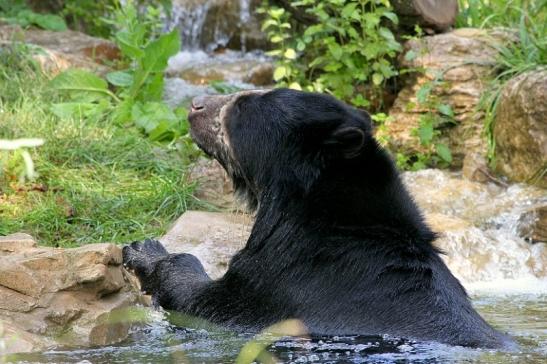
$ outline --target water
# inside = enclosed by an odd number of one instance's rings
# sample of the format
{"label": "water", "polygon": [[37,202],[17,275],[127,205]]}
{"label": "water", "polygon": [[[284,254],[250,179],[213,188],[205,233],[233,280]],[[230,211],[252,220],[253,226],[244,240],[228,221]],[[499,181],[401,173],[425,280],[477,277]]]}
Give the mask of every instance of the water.
{"label": "water", "polygon": [[[415,342],[386,337],[328,337],[316,338],[302,337],[281,339],[270,345],[267,350],[280,363],[474,363],[544,363],[547,356],[547,294],[523,294],[497,295],[476,293],[473,297],[474,305],[488,321],[500,330],[509,332],[520,343],[520,351],[513,353],[448,346],[435,343]],[[230,363],[234,362],[245,343],[252,339],[252,335],[236,334],[222,330],[188,329],[176,327],[170,323],[165,314],[155,313],[151,321],[142,327],[135,329],[127,340],[118,345],[86,349],[58,349],[36,354],[25,354],[8,357],[8,362],[19,363],[200,363]]]}
{"label": "water", "polygon": [[[181,105],[188,106],[189,100],[193,97],[204,94],[215,94],[221,92],[258,88],[250,83],[249,76],[253,68],[261,64],[273,62],[270,58],[264,56],[264,52],[260,50],[248,50],[257,46],[257,32],[260,33],[260,24],[255,15],[253,5],[250,0],[174,0],[171,16],[165,19],[165,31],[176,29],[180,31],[182,43],[182,51],[170,59],[165,84],[165,98],[167,103],[173,107]],[[222,90],[211,86],[211,84],[219,81],[232,89]],[[249,37],[254,37],[249,42]]]}
{"label": "water", "polygon": [[170,106],[187,105],[190,98],[204,94],[218,94],[219,90],[212,86],[216,82],[220,82],[230,88],[229,92],[246,89],[254,89],[259,88],[248,82],[249,73],[255,66],[272,61],[260,51],[245,52],[229,50],[216,54],[206,52],[202,50],[184,50],[169,59],[167,74],[172,76],[165,80],[165,100]]}

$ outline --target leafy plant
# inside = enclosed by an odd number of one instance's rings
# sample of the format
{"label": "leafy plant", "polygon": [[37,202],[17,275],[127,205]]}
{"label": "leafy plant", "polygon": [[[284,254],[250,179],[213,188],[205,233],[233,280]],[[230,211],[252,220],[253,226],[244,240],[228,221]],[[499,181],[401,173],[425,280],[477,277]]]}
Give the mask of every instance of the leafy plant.
{"label": "leafy plant", "polygon": [[417,170],[425,168],[428,166],[447,167],[452,163],[452,154],[449,147],[437,139],[441,133],[440,129],[446,126],[454,123],[454,113],[450,105],[444,103],[436,96],[431,92],[436,88],[443,86],[442,74],[439,74],[434,80],[423,84],[419,89],[416,94],[417,105],[410,103],[406,108],[413,109],[417,107],[424,108],[426,112],[420,115],[417,127],[412,130],[412,135],[418,139],[424,151],[415,153],[414,155],[404,155],[399,153],[395,158],[400,168],[406,169]]}
{"label": "leafy plant", "polygon": [[169,58],[180,50],[180,37],[177,31],[155,37],[158,25],[149,17],[141,18],[133,2],[128,1],[125,7],[119,9],[115,17],[119,29],[115,34],[115,41],[130,65],[128,69],[111,72],[106,75],[106,80],[88,71],[71,69],[62,73],[52,80],[51,84],[54,88],[67,96],[70,101],[52,105],[52,111],[60,117],[80,116],[86,118],[100,118],[108,114],[113,122],[120,124],[131,122],[145,132],[152,140],[163,141],[171,141],[182,135],[187,133],[186,111],[183,107],[172,111],[162,100],[165,69]]}
{"label": "leafy plant", "polygon": [[63,31],[67,29],[66,23],[62,17],[52,14],[43,14],[32,11],[26,4],[24,0],[0,0],[0,19],[12,24],[17,24],[23,27],[27,27],[33,25],[48,30],[59,31]]}
{"label": "leafy plant", "polygon": [[538,22],[545,21],[545,8],[547,4],[546,0],[459,0],[459,4],[460,12],[455,23],[457,27],[472,27],[487,28],[499,26],[513,27],[519,24],[522,14],[526,13],[531,18],[537,18]]}
{"label": "leafy plant", "polygon": [[305,28],[292,19],[291,14],[281,8],[264,6],[262,10],[267,16],[262,28],[275,48],[268,53],[279,60],[273,75],[280,86],[330,93],[359,107],[364,107],[370,104],[371,99],[378,99],[379,91],[386,81],[398,74],[392,63],[393,59],[402,48],[387,25],[396,25],[399,18],[392,12],[388,0],[303,0],[290,2],[291,6],[303,9],[318,22]]}
{"label": "leafy plant", "polygon": [[[18,56],[6,54],[3,47],[0,56],[0,139],[12,141],[31,136],[43,138],[45,143],[37,149],[26,147],[17,151],[0,151],[0,158],[5,157],[4,175],[0,177],[0,236],[23,231],[32,235],[43,245],[68,247],[103,241],[123,243],[151,236],[161,236],[186,209],[196,207],[197,200],[192,197],[193,186],[185,176],[187,166],[195,152],[184,144],[184,137],[166,146],[143,137],[139,129],[121,127],[101,118],[58,118],[50,111],[52,99],[58,99],[51,92],[49,81],[40,70],[25,62],[25,53]],[[25,168],[21,157],[15,155],[24,149],[31,155],[36,173],[36,180],[19,183],[19,174]]]}

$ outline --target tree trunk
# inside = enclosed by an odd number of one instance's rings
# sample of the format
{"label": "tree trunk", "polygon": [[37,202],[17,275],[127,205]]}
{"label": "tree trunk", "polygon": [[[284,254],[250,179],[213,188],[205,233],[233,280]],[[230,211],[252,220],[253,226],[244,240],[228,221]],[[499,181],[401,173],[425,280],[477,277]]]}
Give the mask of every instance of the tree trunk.
{"label": "tree trunk", "polygon": [[391,3],[399,17],[402,26],[413,26],[417,24],[426,28],[431,28],[437,31],[444,31],[451,27],[455,22],[458,11],[458,0],[391,0]]}

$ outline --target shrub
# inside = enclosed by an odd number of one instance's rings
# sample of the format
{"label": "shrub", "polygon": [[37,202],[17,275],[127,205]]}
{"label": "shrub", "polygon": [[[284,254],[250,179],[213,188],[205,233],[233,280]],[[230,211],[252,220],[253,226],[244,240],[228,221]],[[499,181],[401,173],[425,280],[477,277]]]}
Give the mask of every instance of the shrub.
{"label": "shrub", "polygon": [[317,22],[307,27],[299,25],[284,8],[262,6],[262,12],[267,15],[262,27],[275,47],[269,54],[278,58],[274,78],[280,86],[330,93],[358,107],[368,107],[372,100],[378,101],[380,90],[387,80],[399,74],[391,62],[402,49],[388,26],[398,24],[398,17],[392,12],[388,0],[303,0],[289,2],[295,8],[301,8]]}

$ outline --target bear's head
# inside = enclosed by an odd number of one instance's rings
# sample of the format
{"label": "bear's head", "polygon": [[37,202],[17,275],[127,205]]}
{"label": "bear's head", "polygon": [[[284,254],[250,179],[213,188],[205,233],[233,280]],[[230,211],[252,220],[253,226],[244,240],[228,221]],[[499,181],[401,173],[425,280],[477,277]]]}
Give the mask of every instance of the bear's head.
{"label": "bear's head", "polygon": [[327,172],[331,167],[356,162],[368,147],[378,148],[372,136],[372,128],[369,116],[365,113],[349,106],[328,95],[302,92],[288,89],[245,91],[229,95],[195,97],[192,103],[192,110],[189,116],[192,138],[205,152],[219,161],[233,180],[236,191],[246,199],[253,208],[264,192],[275,185],[277,191],[284,187],[304,193],[310,189],[321,174]]}

